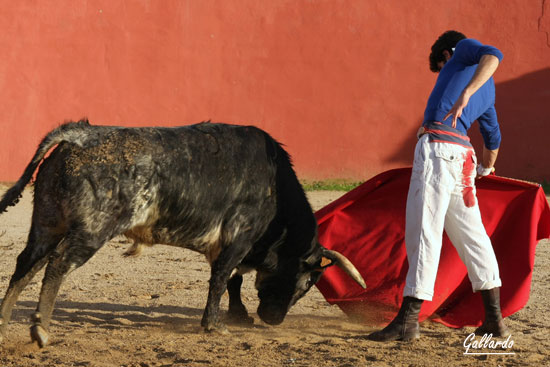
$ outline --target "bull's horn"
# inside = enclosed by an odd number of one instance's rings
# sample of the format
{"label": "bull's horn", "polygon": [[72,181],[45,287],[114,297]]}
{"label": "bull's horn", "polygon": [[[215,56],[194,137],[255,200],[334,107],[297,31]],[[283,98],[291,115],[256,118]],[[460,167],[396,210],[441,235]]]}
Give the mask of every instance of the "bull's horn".
{"label": "bull's horn", "polygon": [[363,288],[365,289],[366,285],[364,280],[359,272],[353,264],[343,255],[338,252],[332,250],[324,249],[323,255],[333,261],[339,267],[344,271]]}

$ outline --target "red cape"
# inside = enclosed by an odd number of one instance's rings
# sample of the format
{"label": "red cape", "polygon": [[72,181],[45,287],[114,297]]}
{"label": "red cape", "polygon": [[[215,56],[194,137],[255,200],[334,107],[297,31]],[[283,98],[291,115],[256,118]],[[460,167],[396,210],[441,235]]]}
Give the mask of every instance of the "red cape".
{"label": "red cape", "polygon": [[[327,269],[317,286],[329,303],[336,304],[347,314],[368,323],[384,324],[395,316],[400,305],[408,266],[404,241],[406,198],[410,180],[411,168],[387,171],[371,179],[315,213],[319,224],[319,240],[326,248],[339,251],[351,260],[363,276],[367,285],[365,291],[337,267]],[[489,176],[476,181],[478,199],[483,222],[492,242],[499,265],[502,283],[501,294],[501,307],[504,318],[521,309],[528,302],[536,247],[539,240],[550,236],[550,209],[544,193],[540,185],[494,176]],[[432,301],[423,303],[420,315],[420,321],[429,317],[450,327],[479,326],[485,317],[480,293],[473,293],[466,269],[448,238],[444,235],[441,257]]]}

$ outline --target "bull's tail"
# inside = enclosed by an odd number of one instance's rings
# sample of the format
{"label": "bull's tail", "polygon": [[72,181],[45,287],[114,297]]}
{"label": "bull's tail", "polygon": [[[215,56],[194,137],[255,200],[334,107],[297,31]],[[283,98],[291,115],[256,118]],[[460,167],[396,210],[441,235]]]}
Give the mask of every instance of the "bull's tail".
{"label": "bull's tail", "polygon": [[13,206],[17,204],[25,187],[32,178],[35,171],[44,157],[50,149],[61,142],[66,141],[82,145],[86,139],[86,129],[90,126],[87,120],[67,123],[60,126],[49,133],[41,142],[31,161],[27,166],[23,174],[17,182],[5,193],[0,202],[0,213],[6,211],[8,206]]}

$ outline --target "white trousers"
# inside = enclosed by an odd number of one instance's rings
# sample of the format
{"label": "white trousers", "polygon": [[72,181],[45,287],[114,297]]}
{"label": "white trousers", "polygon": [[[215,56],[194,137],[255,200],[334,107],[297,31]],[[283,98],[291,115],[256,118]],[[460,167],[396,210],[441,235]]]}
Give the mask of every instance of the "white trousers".
{"label": "white trousers", "polygon": [[476,158],[473,149],[455,144],[440,142],[430,142],[427,134],[420,138],[416,146],[411,180],[408,194],[406,212],[406,231],[405,238],[409,269],[407,275],[404,295],[424,300],[432,300],[434,287],[442,245],[442,238],[444,229],[466,267],[474,291],[490,289],[501,286],[497,261],[489,238],[483,225],[475,192]]}

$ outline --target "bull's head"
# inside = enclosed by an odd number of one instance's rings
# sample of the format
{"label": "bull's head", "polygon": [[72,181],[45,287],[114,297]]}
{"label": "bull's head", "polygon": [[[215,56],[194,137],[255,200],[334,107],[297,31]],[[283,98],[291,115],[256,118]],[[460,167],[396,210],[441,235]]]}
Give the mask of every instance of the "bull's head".
{"label": "bull's head", "polygon": [[277,269],[273,272],[257,271],[256,285],[260,302],[257,312],[261,319],[268,324],[275,325],[281,324],[288,311],[319,279],[326,268],[333,265],[337,265],[362,287],[366,288],[364,280],[353,264],[343,255],[335,251],[329,250],[319,245],[310,256],[305,259],[295,258],[278,265]]}

